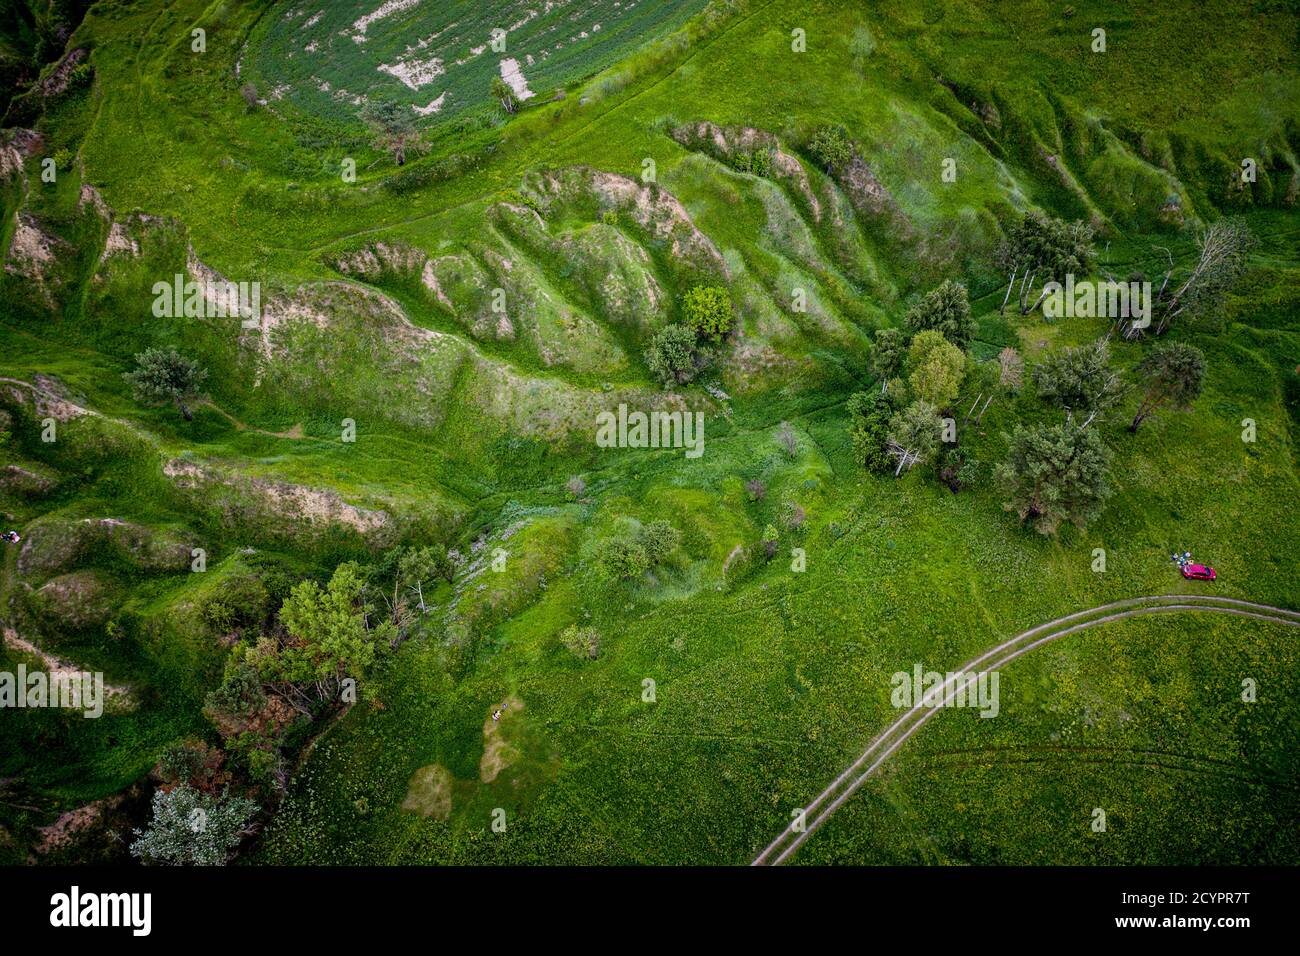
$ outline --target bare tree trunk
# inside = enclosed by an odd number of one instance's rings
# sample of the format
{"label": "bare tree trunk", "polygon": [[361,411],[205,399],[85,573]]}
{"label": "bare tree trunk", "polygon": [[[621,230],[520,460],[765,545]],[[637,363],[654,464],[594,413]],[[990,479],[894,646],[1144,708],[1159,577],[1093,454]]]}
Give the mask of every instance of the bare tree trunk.
{"label": "bare tree trunk", "polygon": [[1006,293],[1002,304],[999,310],[999,314],[1002,315],[1009,300],[1014,284],[1015,278],[1019,270],[1018,267],[1012,270],[1009,280]]}
{"label": "bare tree trunk", "polygon": [[1046,286],[1043,291],[1033,305],[1023,308],[1020,314],[1025,315],[1033,311],[1039,307],[1046,297],[1047,295]]}

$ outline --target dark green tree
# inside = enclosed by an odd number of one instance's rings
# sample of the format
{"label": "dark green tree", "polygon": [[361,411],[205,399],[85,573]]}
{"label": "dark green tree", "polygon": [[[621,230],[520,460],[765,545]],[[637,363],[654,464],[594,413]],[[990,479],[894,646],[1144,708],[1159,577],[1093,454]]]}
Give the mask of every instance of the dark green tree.
{"label": "dark green tree", "polygon": [[682,324],[667,325],[655,335],[645,353],[645,360],[651,372],[667,387],[686,384],[693,380],[705,363],[706,357],[698,347],[696,333]]}
{"label": "dark green tree", "polygon": [[1142,423],[1160,408],[1167,405],[1177,409],[1188,409],[1200,393],[1205,371],[1205,354],[1196,347],[1182,343],[1157,344],[1136,366],[1136,379],[1144,384],[1144,394],[1128,431],[1136,433]]}
{"label": "dark green tree", "polygon": [[419,139],[414,117],[409,108],[392,100],[376,99],[367,102],[362,110],[361,117],[376,139],[377,144],[391,153],[396,164],[403,165],[406,157],[406,151]]}
{"label": "dark green tree", "polygon": [[847,404],[850,420],[850,433],[853,445],[855,459],[868,471],[884,471],[893,465],[888,449],[890,420],[900,407],[899,400],[894,394],[873,389],[852,395]]}
{"label": "dark green tree", "polygon": [[134,357],[138,367],[122,376],[132,386],[137,400],[150,404],[174,403],[186,421],[191,421],[193,417],[190,406],[197,400],[202,383],[206,380],[207,373],[197,362],[182,355],[174,349],[150,348]]}
{"label": "dark green tree", "polygon": [[871,371],[883,381],[897,376],[901,370],[906,352],[906,339],[899,329],[885,328],[875,331],[875,346],[871,359]]}
{"label": "dark green tree", "polygon": [[912,306],[905,315],[904,322],[911,335],[927,330],[935,330],[963,351],[967,349],[976,332],[976,324],[971,313],[966,287],[958,282],[947,280]]}
{"label": "dark green tree", "polygon": [[1082,528],[1097,516],[1110,493],[1108,482],[1110,454],[1096,431],[1076,428],[1068,424],[1018,426],[1010,438],[1007,460],[998,470],[998,476],[1010,497],[1005,507],[1044,535],[1054,535],[1064,520]]}
{"label": "dark green tree", "polygon": [[1032,377],[1039,395],[1043,400],[1067,410],[1071,416],[1084,416],[1084,421],[1079,427],[1084,428],[1097,416],[1115,404],[1124,394],[1126,387],[1118,372],[1110,366],[1109,345],[1104,339],[1090,344],[1056,351],[1033,370]]}

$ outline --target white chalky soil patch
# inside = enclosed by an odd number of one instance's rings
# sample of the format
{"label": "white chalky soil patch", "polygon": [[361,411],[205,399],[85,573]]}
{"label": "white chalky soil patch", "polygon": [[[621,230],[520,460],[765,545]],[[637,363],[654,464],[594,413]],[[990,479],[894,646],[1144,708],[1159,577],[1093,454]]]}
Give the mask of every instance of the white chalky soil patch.
{"label": "white chalky soil patch", "polygon": [[357,19],[353,24],[354,33],[352,38],[359,43],[364,42],[369,25],[392,14],[416,6],[421,0],[388,0],[375,10]]}
{"label": "white chalky soil patch", "polygon": [[418,90],[446,72],[442,59],[436,56],[425,60],[398,61],[392,64],[381,64],[377,69],[394,77],[412,90]]}
{"label": "white chalky soil patch", "polygon": [[416,113],[423,116],[440,112],[448,93],[445,91],[424,107],[412,105],[412,107]]}
{"label": "white chalky soil patch", "polygon": [[500,61],[500,70],[502,78],[512,89],[517,97],[521,100],[525,100],[535,95],[528,87],[527,81],[523,74],[518,60],[514,58],[508,58]]}

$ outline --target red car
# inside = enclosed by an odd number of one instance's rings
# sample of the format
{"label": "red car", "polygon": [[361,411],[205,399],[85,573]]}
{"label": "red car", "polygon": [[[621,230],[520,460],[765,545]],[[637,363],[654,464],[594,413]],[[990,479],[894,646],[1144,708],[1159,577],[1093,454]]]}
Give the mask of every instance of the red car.
{"label": "red car", "polygon": [[1215,580],[1217,576],[1215,570],[1211,567],[1199,564],[1190,564],[1190,563],[1182,566],[1181,570],[1184,577],[1188,579],[1211,580]]}

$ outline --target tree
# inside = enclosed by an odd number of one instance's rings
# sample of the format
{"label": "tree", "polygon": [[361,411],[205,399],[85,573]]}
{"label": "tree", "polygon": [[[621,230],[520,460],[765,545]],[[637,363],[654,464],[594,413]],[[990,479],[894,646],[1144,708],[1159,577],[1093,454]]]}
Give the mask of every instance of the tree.
{"label": "tree", "polygon": [[225,865],[232,851],[247,834],[246,825],[260,809],[253,801],[224,793],[220,796],[202,792],[183,784],[170,790],[156,790],[152,799],[152,817],[146,829],[133,831],[137,838],[130,846],[131,854],[149,863],[212,866]]}
{"label": "tree", "polygon": [[971,313],[966,287],[962,284],[948,279],[911,307],[905,315],[904,322],[909,331],[914,334],[927,330],[936,330],[950,342],[963,351],[967,349],[976,332],[976,325]]}
{"label": "tree", "polygon": [[[386,642],[391,644],[398,633],[390,621],[371,626],[370,616],[375,608],[365,600],[365,579],[355,561],[338,565],[325,589],[309,579],[295,585],[281,608],[279,617],[288,635],[284,641],[265,636],[246,654],[264,683],[275,686],[287,701],[306,714],[313,700],[333,699],[345,678],[360,680]],[[306,691],[314,687],[314,695]]]}
{"label": "tree", "polygon": [[189,406],[199,397],[199,390],[208,373],[195,362],[172,349],[150,348],[134,357],[138,367],[122,376],[132,386],[137,400],[149,404],[174,403],[186,421],[192,421],[193,416]]}
{"label": "tree", "polygon": [[412,547],[404,550],[400,556],[394,582],[394,608],[397,604],[396,596],[400,588],[405,588],[416,597],[419,608],[422,613],[427,611],[423,589],[430,579],[440,575],[440,565],[444,559],[440,557],[438,551],[430,547],[416,548]]}
{"label": "tree", "polygon": [[1051,354],[1045,362],[1033,369],[1033,377],[1039,397],[1066,410],[1072,422],[1074,414],[1087,416],[1080,428],[1085,428],[1100,414],[1116,403],[1127,389],[1118,373],[1109,365],[1109,345],[1103,338],[1091,344],[1062,350]]}
{"label": "tree", "polygon": [[1200,393],[1205,370],[1204,352],[1193,346],[1181,343],[1160,343],[1148,352],[1136,366],[1136,378],[1145,384],[1145,392],[1128,431],[1136,433],[1142,422],[1153,415],[1157,409],[1167,404],[1177,409],[1187,409]]}
{"label": "tree", "polygon": [[945,407],[957,397],[965,371],[965,354],[937,331],[932,329],[920,332],[914,337],[908,351],[909,383],[914,397],[935,407]]}
{"label": "tree", "polygon": [[645,354],[646,363],[652,373],[667,387],[686,384],[693,380],[705,363],[704,358],[698,347],[696,333],[683,325],[675,324],[666,326],[654,336]]}
{"label": "tree", "polygon": [[1109,495],[1108,476],[1110,454],[1096,431],[1074,428],[1067,424],[1018,426],[1010,438],[1007,460],[997,472],[1010,497],[1005,507],[1046,535],[1054,535],[1063,520],[1082,528],[1098,514]]}
{"label": "tree", "polygon": [[892,464],[888,449],[890,420],[899,407],[897,393],[871,390],[857,393],[851,396],[847,404],[850,420],[850,432],[856,460],[866,469],[872,471],[883,471]]}
{"label": "tree", "polygon": [[872,372],[884,382],[897,375],[901,370],[906,352],[906,342],[901,330],[890,328],[875,330],[875,347],[871,360]]}
{"label": "tree", "polygon": [[[1197,244],[1200,251],[1197,262],[1162,309],[1157,334],[1163,333],[1174,319],[1185,313],[1206,313],[1218,308],[1227,292],[1246,270],[1250,254],[1259,242],[1242,218],[1232,217],[1214,223],[1198,237]],[[1161,302],[1173,272],[1172,266],[1156,296],[1157,306]]]}
{"label": "tree", "polygon": [[1083,221],[1068,223],[1032,209],[1010,227],[995,253],[995,265],[1009,273],[1008,288],[999,312],[1004,310],[1016,285],[1016,279],[1020,277],[1019,298],[1022,314],[1026,314],[1040,304],[1045,293],[1031,304],[1031,299],[1039,284],[1051,281],[1062,281],[1067,274],[1085,274],[1090,271],[1093,259],[1093,226]]}
{"label": "tree", "polygon": [[504,111],[508,114],[514,114],[518,109],[519,101],[514,89],[499,76],[494,76],[490,84],[490,95],[499,102]]}
{"label": "tree", "polygon": [[937,449],[941,424],[936,407],[931,403],[921,400],[913,403],[895,414],[890,420],[888,433],[889,451],[897,460],[896,475],[905,468],[909,470],[915,465],[928,461]]}
{"label": "tree", "polygon": [[779,531],[773,524],[769,523],[765,527],[762,534],[762,544],[765,555],[769,560],[776,555],[779,545]]}
{"label": "tree", "polygon": [[809,151],[828,175],[833,175],[843,170],[852,160],[853,150],[846,132],[842,126],[831,126],[819,127],[809,144]]}
{"label": "tree", "polygon": [[362,119],[371,130],[380,146],[392,153],[395,163],[400,166],[404,164],[406,150],[416,142],[418,135],[414,118],[408,110],[396,101],[378,99],[368,101],[363,108],[361,115]]}
{"label": "tree", "polygon": [[686,326],[694,332],[697,337],[717,343],[731,330],[734,318],[730,295],[726,289],[718,286],[696,286],[687,292],[683,298],[683,311]]}

